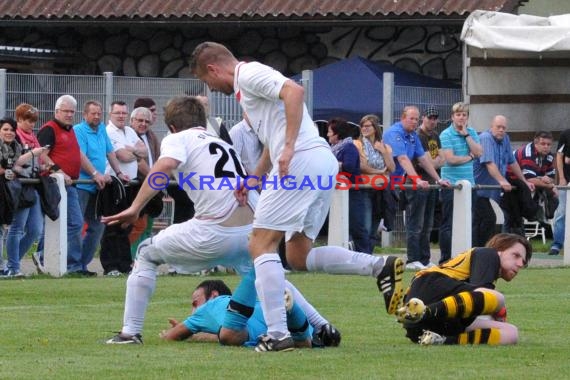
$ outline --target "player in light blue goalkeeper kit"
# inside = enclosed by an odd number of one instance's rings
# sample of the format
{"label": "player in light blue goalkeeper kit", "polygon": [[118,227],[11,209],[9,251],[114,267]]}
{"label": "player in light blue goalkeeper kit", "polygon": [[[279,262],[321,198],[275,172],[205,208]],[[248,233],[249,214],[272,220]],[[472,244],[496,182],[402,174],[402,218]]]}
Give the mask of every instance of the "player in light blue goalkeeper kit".
{"label": "player in light blue goalkeeper kit", "polygon": [[[206,280],[198,285],[192,296],[192,313],[183,323],[169,318],[171,328],[163,331],[160,335],[164,340],[182,340],[192,337],[200,341],[217,341],[220,329],[229,329],[236,337],[233,341],[233,345],[240,345],[252,347],[257,344],[259,336],[266,334],[267,328],[259,302],[256,303],[249,318],[245,317],[240,313],[232,310],[230,305],[237,305],[232,300],[231,292],[222,280]],[[311,337],[314,329],[309,323],[306,316],[300,307],[294,303],[290,294],[291,299],[290,306],[287,311],[288,327],[292,334],[296,347],[311,347]],[[244,292],[252,289],[253,276],[244,276],[233,297],[239,299],[244,296]]]}

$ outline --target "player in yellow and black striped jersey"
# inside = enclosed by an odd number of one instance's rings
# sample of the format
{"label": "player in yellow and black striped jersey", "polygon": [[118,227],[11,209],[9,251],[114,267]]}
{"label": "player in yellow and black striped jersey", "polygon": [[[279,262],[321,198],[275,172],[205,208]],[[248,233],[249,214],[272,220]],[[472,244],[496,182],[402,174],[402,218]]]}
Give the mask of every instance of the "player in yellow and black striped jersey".
{"label": "player in yellow and black striped jersey", "polygon": [[[517,274],[520,269],[527,266],[532,254],[532,248],[529,242],[522,236],[504,233],[495,235],[484,248],[472,248],[441,265],[417,272],[413,279],[404,300],[405,305],[398,310],[397,317],[407,331],[406,337],[421,344],[515,344],[518,339],[518,329],[496,316],[506,312],[504,296],[495,290],[495,281],[500,278],[510,282]],[[483,315],[495,316],[493,319],[476,318]]]}

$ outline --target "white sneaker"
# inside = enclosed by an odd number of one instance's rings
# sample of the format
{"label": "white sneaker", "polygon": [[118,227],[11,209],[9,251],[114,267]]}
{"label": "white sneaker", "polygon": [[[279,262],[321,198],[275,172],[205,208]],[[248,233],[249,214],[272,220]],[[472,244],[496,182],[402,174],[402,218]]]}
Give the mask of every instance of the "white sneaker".
{"label": "white sneaker", "polygon": [[428,330],[424,330],[422,335],[419,337],[418,342],[421,345],[441,345],[445,343],[445,337],[438,334],[434,332]]}
{"label": "white sneaker", "polygon": [[32,255],[32,260],[34,264],[36,267],[38,273],[41,274],[45,274],[46,272],[46,270],[42,262],[40,252],[34,252]]}
{"label": "white sneaker", "polygon": [[406,269],[418,271],[420,270],[427,269],[427,266],[423,265],[422,263],[418,261],[414,261],[406,264]]}

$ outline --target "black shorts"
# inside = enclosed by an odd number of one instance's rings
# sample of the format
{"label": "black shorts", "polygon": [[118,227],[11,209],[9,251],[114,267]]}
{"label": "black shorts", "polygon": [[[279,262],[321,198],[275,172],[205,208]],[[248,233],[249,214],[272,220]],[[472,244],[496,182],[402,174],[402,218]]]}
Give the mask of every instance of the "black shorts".
{"label": "black shorts", "polygon": [[[414,279],[404,299],[405,302],[412,298],[416,298],[420,299],[427,305],[440,301],[446,297],[457,294],[464,291],[472,291],[479,287],[463,282],[438,273],[430,273]],[[424,330],[429,330],[445,336],[454,336],[465,331],[468,326],[473,323],[476,317],[458,318],[442,320],[430,320],[417,323],[404,323],[404,327],[407,331],[406,336],[411,340],[416,343]]]}

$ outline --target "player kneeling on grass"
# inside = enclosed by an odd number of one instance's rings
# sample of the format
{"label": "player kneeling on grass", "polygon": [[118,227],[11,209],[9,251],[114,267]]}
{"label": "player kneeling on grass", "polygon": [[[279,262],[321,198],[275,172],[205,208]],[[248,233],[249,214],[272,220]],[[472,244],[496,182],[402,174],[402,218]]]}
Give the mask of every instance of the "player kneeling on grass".
{"label": "player kneeling on grass", "polygon": [[[472,248],[439,266],[419,271],[415,274],[408,292],[404,299],[405,305],[396,312],[397,317],[407,331],[406,337],[422,345],[445,344],[480,344],[499,345],[516,344],[518,340],[518,331],[516,326],[505,322],[506,316],[504,295],[495,290],[495,281],[500,278],[510,282],[522,268],[527,266],[531,258],[532,248],[528,240],[519,235],[500,233],[490,239],[484,248]],[[492,316],[486,319],[479,316]]]}
{"label": "player kneeling on grass", "polygon": [[[219,336],[223,334],[234,336],[229,341],[233,345],[240,345],[252,347],[258,343],[258,337],[267,333],[267,328],[259,302],[257,302],[249,318],[245,324],[235,323],[229,328],[224,326],[228,320],[227,310],[231,310],[231,291],[222,280],[206,280],[199,284],[192,295],[192,314],[182,322],[170,319],[171,328],[160,333],[160,337],[166,340],[184,340],[189,338],[196,341],[219,341]],[[288,327],[292,334],[296,347],[311,347],[311,337],[313,329],[309,323],[306,316],[299,306],[295,304],[291,292],[287,290],[286,297]]]}

